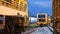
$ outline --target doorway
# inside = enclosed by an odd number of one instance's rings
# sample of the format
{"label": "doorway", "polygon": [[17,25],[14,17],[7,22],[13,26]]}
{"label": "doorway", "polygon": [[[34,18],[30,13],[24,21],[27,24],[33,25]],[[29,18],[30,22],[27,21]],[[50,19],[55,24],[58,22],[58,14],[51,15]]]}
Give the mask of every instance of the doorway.
{"label": "doorway", "polygon": [[6,16],[5,19],[5,32],[9,34],[12,34],[14,30],[14,18],[11,16]]}

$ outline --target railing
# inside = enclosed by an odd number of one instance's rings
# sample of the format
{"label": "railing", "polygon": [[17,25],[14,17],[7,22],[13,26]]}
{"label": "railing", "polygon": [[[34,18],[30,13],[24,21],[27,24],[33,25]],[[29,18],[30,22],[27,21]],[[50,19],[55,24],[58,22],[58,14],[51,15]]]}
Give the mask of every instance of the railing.
{"label": "railing", "polygon": [[11,8],[15,9],[20,10],[20,4],[19,6],[18,2],[12,2],[12,3],[5,1],[0,0],[0,5],[1,5]]}

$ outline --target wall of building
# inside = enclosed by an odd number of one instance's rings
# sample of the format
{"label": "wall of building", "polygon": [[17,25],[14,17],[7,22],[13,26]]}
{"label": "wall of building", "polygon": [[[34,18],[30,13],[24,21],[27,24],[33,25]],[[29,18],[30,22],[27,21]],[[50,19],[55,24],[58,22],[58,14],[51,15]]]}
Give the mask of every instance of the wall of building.
{"label": "wall of building", "polygon": [[[23,16],[28,14],[25,12],[20,11],[13,9],[5,7],[0,5],[0,15],[4,15],[11,16],[17,16],[18,14],[18,13]],[[3,8],[4,8],[4,9],[3,10]]]}
{"label": "wall of building", "polygon": [[60,0],[53,0],[53,22],[54,34],[56,34],[58,31],[58,34],[60,34]]}
{"label": "wall of building", "polygon": [[[28,16],[28,3],[26,2],[26,0],[0,0],[0,5],[3,5],[3,6],[0,6],[0,7],[2,10],[0,10],[2,13],[0,13],[1,14],[4,13],[4,15],[9,15],[9,14],[13,15],[14,14],[16,15],[15,13],[19,12],[21,16],[22,15],[22,16],[25,15],[25,16]],[[8,14],[8,11],[10,11],[10,13]],[[6,4],[6,3],[8,3]],[[3,8],[2,8],[3,7]],[[11,9],[10,9],[11,8]],[[13,10],[14,9],[14,10]],[[5,10],[5,11],[4,10]],[[17,10],[17,11],[16,11]],[[3,11],[4,11],[4,12]],[[15,11],[15,12],[14,11]],[[19,11],[20,11],[20,12]],[[14,13],[13,13],[14,12]]]}
{"label": "wall of building", "polygon": [[53,16],[55,21],[57,19],[55,18],[60,18],[60,4],[59,0],[53,0]]}

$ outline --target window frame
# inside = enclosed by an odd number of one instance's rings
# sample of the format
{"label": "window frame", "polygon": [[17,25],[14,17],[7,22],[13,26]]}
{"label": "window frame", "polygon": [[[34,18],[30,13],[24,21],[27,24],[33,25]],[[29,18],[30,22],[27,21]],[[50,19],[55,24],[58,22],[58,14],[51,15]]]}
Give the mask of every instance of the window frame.
{"label": "window frame", "polygon": [[27,4],[25,4],[24,6],[24,10],[26,13]]}
{"label": "window frame", "polygon": [[24,2],[20,2],[20,11],[22,11],[23,3]]}

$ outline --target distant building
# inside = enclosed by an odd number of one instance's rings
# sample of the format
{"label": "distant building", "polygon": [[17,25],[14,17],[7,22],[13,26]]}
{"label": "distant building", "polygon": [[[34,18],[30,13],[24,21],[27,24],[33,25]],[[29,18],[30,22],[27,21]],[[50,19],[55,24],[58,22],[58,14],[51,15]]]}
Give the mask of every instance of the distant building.
{"label": "distant building", "polygon": [[45,13],[41,12],[43,13],[38,13],[37,16],[37,23],[35,24],[39,25],[43,24],[44,25],[48,25],[49,24],[51,20],[49,15],[46,13]]}
{"label": "distant building", "polygon": [[37,18],[33,17],[29,17],[30,24],[31,23],[36,23],[37,22]]}

